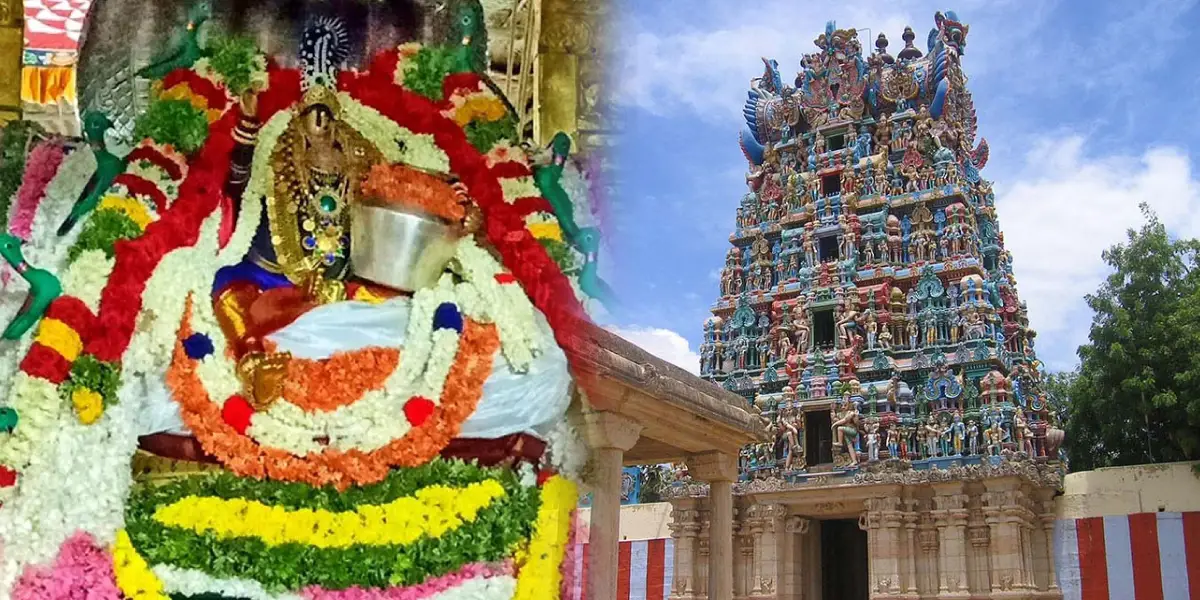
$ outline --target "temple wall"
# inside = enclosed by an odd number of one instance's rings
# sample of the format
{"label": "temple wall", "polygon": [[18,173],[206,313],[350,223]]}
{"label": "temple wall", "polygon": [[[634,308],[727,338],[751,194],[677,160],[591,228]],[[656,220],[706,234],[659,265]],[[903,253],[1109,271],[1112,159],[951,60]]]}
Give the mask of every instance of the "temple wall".
{"label": "temple wall", "polygon": [[[1038,514],[1032,497],[1004,505],[1005,485],[964,486],[962,490],[928,488],[873,502],[878,518],[864,518],[872,553],[870,581],[896,581],[900,591],[895,597],[905,597],[911,581],[917,598],[956,596],[949,588],[959,585],[958,572],[968,597],[987,597],[993,588],[1012,587],[1025,576],[1025,586],[1067,599],[1129,599],[1151,592],[1151,597],[1183,600],[1200,594],[1200,479],[1191,472],[1192,462],[1104,469],[1067,475],[1062,493]],[[687,498],[688,522],[673,525],[671,503],[623,506],[621,538],[629,548],[628,570],[622,569],[621,599],[703,598],[700,588],[707,563],[703,500]],[[774,509],[749,511],[740,502],[735,547],[736,598],[819,599],[819,536],[813,535],[820,522],[780,514]],[[667,561],[650,560],[650,544],[662,544]],[[658,591],[662,581],[665,596],[643,594],[642,590]],[[669,594],[676,583],[682,583],[674,597]],[[1000,504],[989,511],[986,499]],[[873,598],[894,597],[877,591]],[[994,597],[1022,597],[1009,592]],[[957,505],[965,506],[965,521]]]}
{"label": "temple wall", "polygon": [[1192,471],[1193,466],[1200,463],[1172,463],[1168,464],[1107,468],[1068,474],[1064,482],[1064,493],[1057,501],[1057,515],[1059,519],[1071,519],[1152,512],[1177,512],[1200,511],[1200,479]]}

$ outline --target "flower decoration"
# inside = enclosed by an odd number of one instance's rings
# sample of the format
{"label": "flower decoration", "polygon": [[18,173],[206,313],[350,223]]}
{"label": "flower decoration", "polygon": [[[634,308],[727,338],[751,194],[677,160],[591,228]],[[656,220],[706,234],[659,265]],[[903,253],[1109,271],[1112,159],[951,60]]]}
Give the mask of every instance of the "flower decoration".
{"label": "flower decoration", "polygon": [[461,220],[465,214],[464,208],[450,184],[435,176],[401,165],[381,165],[373,166],[362,185],[364,194],[378,200],[404,208],[413,209],[449,221],[456,222]]}

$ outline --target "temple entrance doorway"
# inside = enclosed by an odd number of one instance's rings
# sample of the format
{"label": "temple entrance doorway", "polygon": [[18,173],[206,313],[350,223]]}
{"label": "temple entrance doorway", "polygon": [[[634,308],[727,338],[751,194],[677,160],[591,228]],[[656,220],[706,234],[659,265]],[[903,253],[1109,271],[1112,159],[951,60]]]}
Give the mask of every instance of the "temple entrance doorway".
{"label": "temple entrance doorway", "polygon": [[868,600],[869,595],[868,582],[868,556],[867,533],[859,529],[858,520],[840,520],[825,520],[820,523],[821,567],[821,600]]}

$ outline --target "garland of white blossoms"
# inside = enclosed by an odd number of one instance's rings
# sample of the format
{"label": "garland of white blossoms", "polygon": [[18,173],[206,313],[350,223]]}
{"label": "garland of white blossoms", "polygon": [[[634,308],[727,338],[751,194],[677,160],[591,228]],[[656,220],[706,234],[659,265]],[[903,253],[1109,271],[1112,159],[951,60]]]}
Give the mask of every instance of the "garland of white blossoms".
{"label": "garland of white blossoms", "polygon": [[[455,303],[464,315],[480,323],[493,323],[497,326],[502,348],[514,370],[527,368],[535,352],[545,341],[540,339],[532,305],[518,283],[500,284],[494,276],[503,272],[498,262],[470,238],[464,238],[459,245],[453,267],[464,279],[456,284],[447,273],[437,286],[420,290],[414,295],[400,364],[381,389],[368,392],[358,401],[331,411],[307,411],[283,398],[266,410],[254,414],[246,434],[265,445],[282,449],[300,456],[321,449],[314,437],[328,437],[328,446],[342,450],[373,451],[407,435],[410,427],[406,420],[394,418],[410,398],[420,395],[439,405],[444,385],[459,349],[460,334],[454,329],[433,329],[434,313],[441,304]],[[224,398],[239,385],[231,364],[224,357],[209,356],[202,363],[205,367],[200,374],[211,398]]]}
{"label": "garland of white blossoms", "polygon": [[[31,462],[40,454],[46,453],[54,433],[63,421],[74,421],[55,384],[19,371],[19,364],[35,341],[35,328],[10,347],[0,363],[0,373],[7,375],[0,387],[9,407],[16,411],[21,421],[11,433],[0,433],[0,463],[21,473],[16,487],[0,489],[0,503],[19,493]],[[66,259],[66,251],[74,242],[81,227],[75,227],[66,237],[57,237],[56,230],[91,177],[96,165],[92,152],[77,151],[66,158],[47,187],[45,197],[34,216],[30,243],[23,250],[29,263],[53,271],[60,271]],[[98,298],[105,280],[84,273],[81,268],[69,271],[62,281],[64,295],[73,295],[82,298]]]}
{"label": "garland of white blossoms", "polygon": [[[229,598],[243,598],[247,600],[302,600],[313,597],[321,597],[321,594],[273,593],[257,582],[250,580],[216,578],[200,570],[184,569],[160,564],[152,567],[153,574],[162,582],[164,592],[189,596],[217,595]],[[466,579],[454,587],[429,595],[421,595],[422,600],[512,600],[516,591],[516,578],[510,575],[497,575],[492,577],[479,576]],[[384,593],[363,597],[368,598],[378,598],[393,597],[390,593]]]}
{"label": "garland of white blossoms", "polygon": [[362,135],[377,148],[389,162],[406,164],[415,168],[444,174],[450,170],[449,156],[437,144],[433,135],[415,133],[355,99],[343,91],[337,95],[343,121]]}
{"label": "garland of white blossoms", "polygon": [[[119,393],[120,401],[106,410],[98,422],[86,426],[69,413],[62,415],[44,438],[26,468],[22,470],[16,495],[0,508],[0,543],[4,548],[4,562],[0,569],[0,597],[5,597],[27,564],[45,564],[55,557],[63,543],[80,531],[91,533],[101,544],[110,544],[124,524],[125,504],[132,481],[130,458],[137,449],[137,433],[135,427],[143,399],[136,391],[122,389]],[[55,399],[61,406],[62,402],[55,392]]]}
{"label": "garland of white blossoms", "polygon": [[511,204],[522,198],[541,197],[542,193],[538,188],[534,179],[530,176],[521,176],[517,177],[505,177],[499,178],[504,198],[507,203]]}

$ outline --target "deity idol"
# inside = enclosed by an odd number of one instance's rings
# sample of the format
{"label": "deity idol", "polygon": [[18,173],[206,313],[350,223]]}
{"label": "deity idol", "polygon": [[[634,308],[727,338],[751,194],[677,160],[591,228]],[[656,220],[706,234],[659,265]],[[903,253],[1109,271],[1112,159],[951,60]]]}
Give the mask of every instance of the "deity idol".
{"label": "deity idol", "polygon": [[[450,2],[444,8],[457,29],[452,43],[401,46],[383,53],[361,71],[345,68],[349,33],[336,19],[316,19],[305,33],[299,69],[280,67],[248,42],[229,37],[187,53],[153,82],[153,100],[136,121],[139,140],[102,193],[93,195],[97,172],[117,164],[50,139],[62,159],[33,210],[26,243],[11,234],[0,238],[0,252],[25,274],[31,262],[55,283],[32,291],[43,301],[23,308],[24,290],[11,284],[0,297],[0,314],[35,320],[38,325],[4,349],[0,382],[0,502],[0,597],[41,598],[42,578],[78,583],[62,597],[223,597],[417,597],[436,591],[458,597],[557,598],[581,459],[569,420],[571,377],[561,340],[585,318],[581,283],[566,276],[586,260],[572,247],[553,259],[543,246],[568,242],[584,228],[551,210],[588,198],[569,179],[586,184],[559,137],[547,157],[531,156],[519,146],[508,107],[476,69],[483,14],[477,2]],[[45,575],[80,556],[104,557],[105,565],[76,578]],[[89,116],[90,136],[101,140],[107,120]]]}

